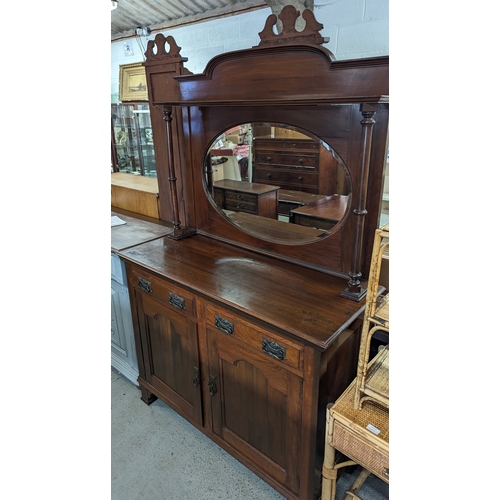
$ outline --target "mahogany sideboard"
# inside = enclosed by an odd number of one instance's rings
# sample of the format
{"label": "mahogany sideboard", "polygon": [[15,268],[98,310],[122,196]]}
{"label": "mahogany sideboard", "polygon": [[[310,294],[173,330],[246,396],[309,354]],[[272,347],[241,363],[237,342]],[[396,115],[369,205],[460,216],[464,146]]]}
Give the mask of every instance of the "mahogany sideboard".
{"label": "mahogany sideboard", "polygon": [[[257,47],[218,55],[211,60],[202,74],[194,75],[186,67],[174,38],[159,34],[147,44],[145,66],[158,176],[160,220],[173,223],[171,234],[118,252],[126,264],[133,318],[142,400],[149,404],[158,397],[290,500],[312,500],[320,487],[324,442],[326,404],[339,397],[355,376],[369,261],[369,255],[380,212],[388,132],[388,56],[349,61],[335,61],[318,32],[322,27],[307,8],[302,14],[307,26],[299,33],[294,28],[299,12],[292,6],[285,6],[280,16],[284,31],[275,35],[276,15],[269,16]],[[320,144],[309,183],[318,182],[318,195],[346,195],[346,207],[341,220],[328,230],[316,229],[234,209],[226,214],[211,196],[211,152],[216,138],[240,124],[273,124],[305,135]],[[269,155],[268,174],[301,169],[306,158],[301,150]],[[321,181],[325,161],[333,165],[326,180]],[[331,159],[322,161],[321,147],[331,152]],[[321,192],[327,179],[335,192]],[[345,183],[342,190],[337,186],[341,169]],[[286,157],[287,169],[276,166]],[[293,167],[289,161],[293,155],[298,162]]]}

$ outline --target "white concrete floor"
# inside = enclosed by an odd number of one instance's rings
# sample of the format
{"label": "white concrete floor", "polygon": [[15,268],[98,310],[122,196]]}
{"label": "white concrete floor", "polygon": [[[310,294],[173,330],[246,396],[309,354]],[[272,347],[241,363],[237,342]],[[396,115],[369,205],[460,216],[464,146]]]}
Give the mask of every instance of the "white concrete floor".
{"label": "white concrete floor", "polygon": [[[112,390],[112,422],[111,443],[112,449],[111,472],[112,500],[176,500],[194,498],[198,500],[284,500],[282,496],[158,399],[150,407],[140,400],[140,389],[112,368],[111,376]],[[388,500],[388,485],[371,475],[358,494],[365,500]],[[342,474],[337,483],[337,499],[341,500],[354,478],[348,474]]]}

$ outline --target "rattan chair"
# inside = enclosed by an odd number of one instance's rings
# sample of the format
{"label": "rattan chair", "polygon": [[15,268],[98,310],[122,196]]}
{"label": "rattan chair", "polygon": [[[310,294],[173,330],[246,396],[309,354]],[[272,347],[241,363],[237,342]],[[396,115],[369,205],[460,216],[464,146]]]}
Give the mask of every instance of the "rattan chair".
{"label": "rattan chair", "polygon": [[365,401],[371,400],[387,408],[389,407],[389,345],[386,346],[369,362],[371,339],[378,332],[389,333],[389,293],[379,296],[379,281],[383,255],[388,252],[389,242],[389,224],[376,230],[369,274],[366,301],[366,305],[361,336],[354,399],[354,408],[360,410]]}

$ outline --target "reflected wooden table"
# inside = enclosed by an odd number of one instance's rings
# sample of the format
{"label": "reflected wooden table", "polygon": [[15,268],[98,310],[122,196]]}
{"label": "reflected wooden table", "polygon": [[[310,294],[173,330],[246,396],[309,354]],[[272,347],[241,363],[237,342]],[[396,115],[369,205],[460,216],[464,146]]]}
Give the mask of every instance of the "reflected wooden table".
{"label": "reflected wooden table", "polygon": [[327,230],[332,228],[337,222],[341,220],[346,212],[349,197],[344,195],[333,195],[331,196],[325,196],[321,199],[312,203],[296,208],[290,211],[290,223]]}

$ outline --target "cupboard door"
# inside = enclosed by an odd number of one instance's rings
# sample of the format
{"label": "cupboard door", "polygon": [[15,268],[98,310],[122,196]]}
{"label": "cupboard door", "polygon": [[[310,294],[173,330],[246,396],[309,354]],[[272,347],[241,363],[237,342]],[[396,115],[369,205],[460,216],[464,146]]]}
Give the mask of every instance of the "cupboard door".
{"label": "cupboard door", "polygon": [[144,358],[145,379],[155,388],[162,400],[181,413],[201,425],[202,420],[200,374],[199,365],[197,331],[197,323],[180,313],[142,293],[136,292],[138,306],[140,334]]}
{"label": "cupboard door", "polygon": [[212,409],[213,431],[225,441],[265,472],[295,493],[299,493],[300,481],[299,473],[302,395],[302,378],[288,370],[266,354],[253,351],[224,333],[209,328],[209,350],[210,374],[208,383]]}

